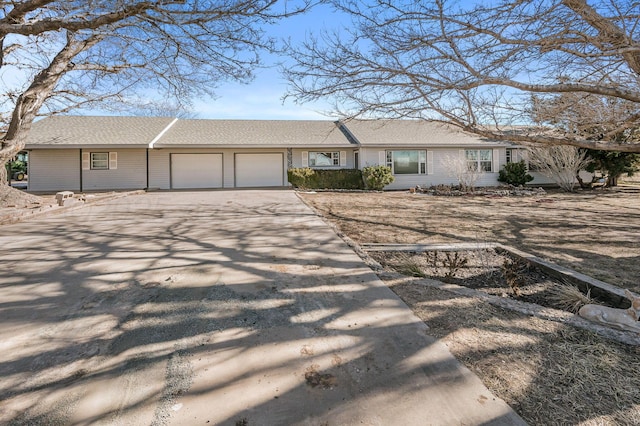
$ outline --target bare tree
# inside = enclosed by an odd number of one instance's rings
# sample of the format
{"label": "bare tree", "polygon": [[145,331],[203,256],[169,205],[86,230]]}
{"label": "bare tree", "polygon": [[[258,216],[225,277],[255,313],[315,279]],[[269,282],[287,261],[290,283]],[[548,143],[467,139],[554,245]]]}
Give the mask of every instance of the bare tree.
{"label": "bare tree", "polygon": [[[551,145],[569,144],[584,148],[640,152],[640,141],[634,138],[619,139],[619,135],[640,128],[640,11],[637,0],[556,0],[536,1],[500,0],[469,5],[452,0],[436,0],[429,2],[379,0],[367,2],[352,0],[333,0],[334,7],[351,15],[353,23],[345,33],[323,34],[292,48],[298,65],[285,71],[292,85],[289,94],[301,102],[331,97],[342,114],[350,116],[406,117],[445,121],[476,134],[502,140]],[[582,132],[536,117],[535,105],[560,94],[571,94],[597,100],[604,107],[612,106],[617,110],[602,121],[594,114],[582,117],[576,128],[603,128],[601,133]]]}
{"label": "bare tree", "polygon": [[477,182],[482,172],[478,167],[477,161],[468,161],[466,157],[459,155],[446,155],[441,161],[441,163],[449,175],[457,179],[462,191],[474,191]]}
{"label": "bare tree", "polygon": [[640,143],[640,127],[634,127],[620,126],[619,119],[630,115],[638,108],[638,104],[622,99],[608,97],[587,93],[568,92],[550,96],[532,96],[532,119],[536,124],[552,126],[563,131],[568,134],[576,135],[593,140],[599,140],[606,139],[615,143],[626,144]]}
{"label": "bare tree", "polygon": [[578,181],[577,177],[580,171],[584,169],[593,161],[587,157],[587,152],[574,146],[565,145],[563,146],[534,146],[530,147],[527,153],[527,159],[530,166],[554,181],[564,190],[570,192],[574,191]]}
{"label": "bare tree", "polygon": [[0,107],[3,135],[0,140],[0,182],[6,182],[5,163],[23,148],[31,124],[37,116],[67,112],[73,109],[107,101],[110,105],[148,102],[148,92],[162,93],[160,103],[183,106],[196,94],[211,93],[222,80],[248,81],[252,76],[252,71],[259,63],[259,51],[274,49],[274,41],[265,38],[261,26],[302,11],[308,7],[308,0],[254,0],[200,1],[166,0],[162,1],[126,0],[22,0],[24,1],[0,1],[0,83],[3,87],[0,97]]}

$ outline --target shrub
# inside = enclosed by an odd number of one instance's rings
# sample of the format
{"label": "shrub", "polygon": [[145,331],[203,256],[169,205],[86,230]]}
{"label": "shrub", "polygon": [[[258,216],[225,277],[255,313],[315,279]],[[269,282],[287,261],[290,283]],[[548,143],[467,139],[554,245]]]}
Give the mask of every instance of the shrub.
{"label": "shrub", "polygon": [[518,186],[524,185],[534,179],[534,177],[527,173],[527,167],[525,162],[522,160],[518,162],[506,163],[503,168],[499,172],[498,181],[507,184]]}
{"label": "shrub", "polygon": [[364,183],[366,189],[377,190],[381,190],[387,185],[393,182],[395,179],[392,174],[391,168],[387,166],[378,165],[380,166],[367,166],[362,169],[362,175]]}
{"label": "shrub", "polygon": [[355,169],[314,169],[308,168],[294,168],[287,171],[289,181],[294,187],[304,189],[363,189],[362,171]]}
{"label": "shrub", "polygon": [[580,171],[588,167],[592,160],[586,157],[586,151],[573,146],[535,146],[529,147],[528,158],[530,166],[536,167],[536,170],[555,181],[562,189],[568,192],[574,192],[577,180],[576,177]]}
{"label": "shrub", "polygon": [[288,181],[295,187],[300,188],[310,188],[309,184],[311,178],[314,174],[314,170],[310,168],[293,168],[287,170]]}
{"label": "shrub", "polygon": [[441,163],[445,168],[450,176],[455,177],[458,181],[460,186],[460,190],[464,192],[473,192],[477,181],[481,177],[482,171],[476,167],[475,163],[467,161],[466,157],[455,155],[456,156],[446,155],[441,161]]}

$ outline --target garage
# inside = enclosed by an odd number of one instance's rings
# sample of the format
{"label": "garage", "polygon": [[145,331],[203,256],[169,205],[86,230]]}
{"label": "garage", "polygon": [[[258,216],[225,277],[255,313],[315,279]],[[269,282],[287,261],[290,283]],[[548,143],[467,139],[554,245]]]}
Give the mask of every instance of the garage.
{"label": "garage", "polygon": [[277,187],[284,186],[284,157],[283,153],[261,153],[243,154],[235,153],[235,187]]}
{"label": "garage", "polygon": [[192,189],[219,188],[223,188],[223,156],[221,153],[209,154],[171,154],[171,188],[176,189]]}

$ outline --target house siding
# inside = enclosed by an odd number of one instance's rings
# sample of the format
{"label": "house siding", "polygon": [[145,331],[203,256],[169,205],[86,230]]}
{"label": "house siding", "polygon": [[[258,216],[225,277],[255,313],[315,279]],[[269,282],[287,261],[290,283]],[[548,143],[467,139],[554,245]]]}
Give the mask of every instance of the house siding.
{"label": "house siding", "polygon": [[[528,185],[550,185],[554,186],[558,184],[552,179],[539,172],[534,172],[530,171],[529,174],[534,177],[534,180],[528,183]],[[593,176],[593,174],[584,170],[579,172],[580,177],[586,182],[590,182]],[[577,178],[576,183],[577,185]]]}
{"label": "house siding", "polygon": [[82,191],[103,190],[121,190],[144,189],[147,185],[146,160],[146,149],[83,149],[83,153],[98,152],[117,152],[117,168],[106,170],[82,170]]}
{"label": "house siding", "polygon": [[[439,148],[429,149],[426,147],[394,147],[392,148],[380,147],[373,148],[369,147],[360,149],[361,155],[360,159],[362,167],[375,165],[379,165],[379,152],[389,150],[426,150],[433,153],[433,171],[429,170],[429,174],[403,175],[394,175],[395,181],[384,188],[388,190],[396,190],[407,189],[419,185],[423,187],[428,187],[434,185],[456,185],[460,182],[450,174],[443,162],[448,155],[454,157],[460,155],[460,148],[451,149],[449,148]],[[495,186],[499,184],[497,180],[498,176],[498,172],[482,173],[475,185],[479,187],[486,186]],[[505,148],[495,147],[491,149],[498,150],[498,163],[493,165],[493,169],[497,171],[501,168],[504,163],[506,157]],[[490,149],[483,147],[479,147],[477,149]],[[475,146],[468,149],[476,149]]]}
{"label": "house siding", "polygon": [[183,153],[204,154],[214,153],[223,155],[223,188],[232,188],[236,187],[235,176],[235,154],[257,154],[261,153],[270,154],[277,153],[282,154],[283,162],[283,182],[288,185],[286,173],[286,167],[287,149],[218,149],[212,148],[198,149],[162,148],[160,149],[154,149],[149,151],[149,189],[155,189],[164,190],[171,189],[170,155]]}
{"label": "house siding", "polygon": [[81,154],[79,149],[39,149],[29,151],[28,176],[28,187],[29,191],[39,192],[69,190],[76,191],[80,191],[80,166],[81,162],[80,158]]}

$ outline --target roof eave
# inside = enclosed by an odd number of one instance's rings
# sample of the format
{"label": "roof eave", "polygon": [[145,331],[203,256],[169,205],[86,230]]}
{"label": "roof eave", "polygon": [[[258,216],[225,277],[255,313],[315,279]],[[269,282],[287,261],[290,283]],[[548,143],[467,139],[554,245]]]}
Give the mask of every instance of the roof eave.
{"label": "roof eave", "polygon": [[52,144],[40,143],[36,144],[30,143],[31,144],[26,144],[24,149],[28,150],[37,149],[112,149],[144,149],[148,148],[148,144],[89,144]]}
{"label": "roof eave", "polygon": [[156,143],[153,149],[232,149],[286,149],[290,148],[295,149],[313,149],[340,148],[342,149],[357,148],[352,145],[338,144],[321,144],[305,145],[261,144],[241,144],[243,145],[235,144],[166,144]]}
{"label": "roof eave", "polygon": [[459,148],[482,147],[511,147],[511,144],[503,143],[495,143],[480,142],[476,143],[466,143],[444,144],[417,143],[413,144],[404,143],[404,144],[381,143],[377,144],[373,143],[368,143],[362,144],[362,148],[420,148],[418,147],[427,148]]}

